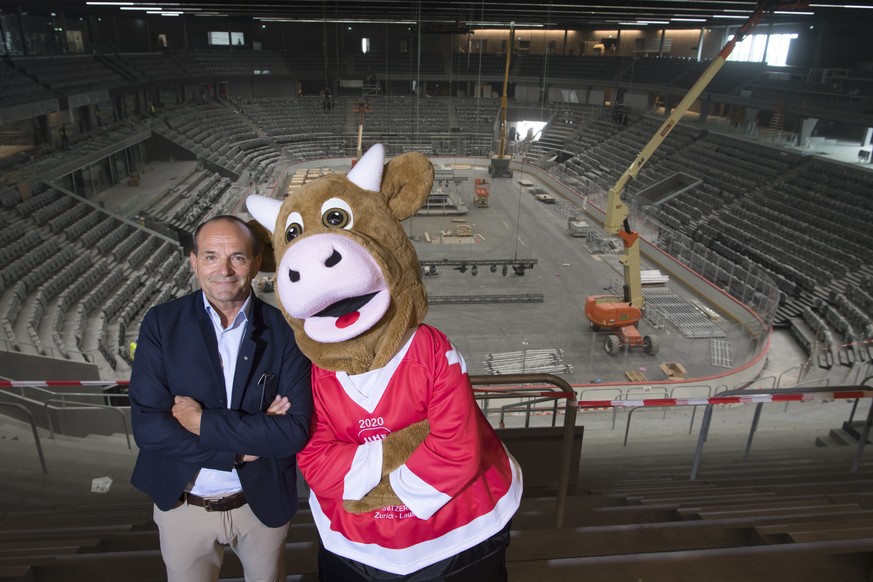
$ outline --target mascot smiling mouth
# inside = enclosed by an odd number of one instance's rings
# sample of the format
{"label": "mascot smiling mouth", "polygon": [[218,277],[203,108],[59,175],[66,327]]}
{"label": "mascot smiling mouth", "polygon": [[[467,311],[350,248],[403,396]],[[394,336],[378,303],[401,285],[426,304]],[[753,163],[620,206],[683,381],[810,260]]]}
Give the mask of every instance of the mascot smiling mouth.
{"label": "mascot smiling mouth", "polygon": [[342,329],[353,325],[360,317],[360,309],[366,305],[379,292],[374,292],[363,295],[349,298],[336,302],[313,316],[315,317],[332,317],[337,318],[335,326]]}
{"label": "mascot smiling mouth", "polygon": [[302,318],[304,328],[309,337],[325,343],[335,343],[348,340],[364,333],[375,326],[387,311],[391,301],[391,296],[387,289],[382,289],[376,291],[350,297],[336,301],[312,315]]}

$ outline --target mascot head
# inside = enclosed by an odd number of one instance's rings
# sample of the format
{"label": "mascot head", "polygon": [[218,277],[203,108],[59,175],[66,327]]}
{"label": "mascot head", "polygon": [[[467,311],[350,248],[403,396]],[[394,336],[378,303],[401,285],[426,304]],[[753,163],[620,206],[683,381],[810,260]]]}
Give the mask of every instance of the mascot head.
{"label": "mascot head", "polygon": [[434,177],[433,166],[423,155],[416,153],[403,154],[384,164],[384,147],[375,144],[347,175],[331,174],[303,186],[281,201],[260,196],[248,196],[246,205],[253,218],[271,232],[276,264],[276,290],[282,311],[293,329],[300,349],[320,368],[357,374],[383,367],[400,347],[407,330],[421,324],[427,311],[427,300],[417,256],[400,222],[420,209],[430,192]]}

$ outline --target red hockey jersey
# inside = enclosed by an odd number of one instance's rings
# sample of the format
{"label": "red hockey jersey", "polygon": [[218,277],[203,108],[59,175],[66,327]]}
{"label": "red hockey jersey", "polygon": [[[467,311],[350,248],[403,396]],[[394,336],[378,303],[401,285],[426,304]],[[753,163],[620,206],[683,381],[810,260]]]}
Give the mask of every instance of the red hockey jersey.
{"label": "red hockey jersey", "polygon": [[[521,468],[507,452],[475,402],[463,358],[440,330],[422,324],[386,367],[355,376],[312,367],[312,382],[314,402],[311,440],[297,458],[301,471],[311,489],[310,507],[323,544],[333,553],[397,574],[407,574],[458,553],[481,542],[501,530],[517,510],[522,494]],[[381,441],[387,434],[427,418],[431,432],[404,465],[390,475],[392,487],[404,504],[361,514],[345,512],[342,499],[359,499],[379,482],[382,462]]]}

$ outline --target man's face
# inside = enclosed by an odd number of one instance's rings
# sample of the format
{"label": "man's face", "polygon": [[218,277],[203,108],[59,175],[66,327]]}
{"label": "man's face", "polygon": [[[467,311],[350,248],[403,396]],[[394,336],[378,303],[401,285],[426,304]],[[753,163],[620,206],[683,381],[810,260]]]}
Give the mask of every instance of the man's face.
{"label": "man's face", "polygon": [[207,299],[217,308],[230,303],[242,303],[248,297],[251,282],[260,270],[261,257],[253,257],[252,241],[243,226],[231,221],[220,220],[205,225],[198,234],[198,251],[196,255],[192,251],[190,258],[192,268]]}

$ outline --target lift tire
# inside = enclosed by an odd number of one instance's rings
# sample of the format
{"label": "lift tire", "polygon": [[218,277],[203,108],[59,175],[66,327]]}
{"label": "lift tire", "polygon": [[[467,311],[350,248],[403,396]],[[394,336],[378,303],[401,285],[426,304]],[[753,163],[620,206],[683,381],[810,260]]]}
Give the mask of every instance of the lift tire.
{"label": "lift tire", "polygon": [[650,355],[654,355],[658,353],[660,346],[659,337],[656,335],[648,335],[643,337],[643,341],[644,351]]}
{"label": "lift tire", "polygon": [[606,337],[604,344],[604,349],[608,355],[613,355],[619,353],[621,346],[621,340],[618,335],[611,334]]}

